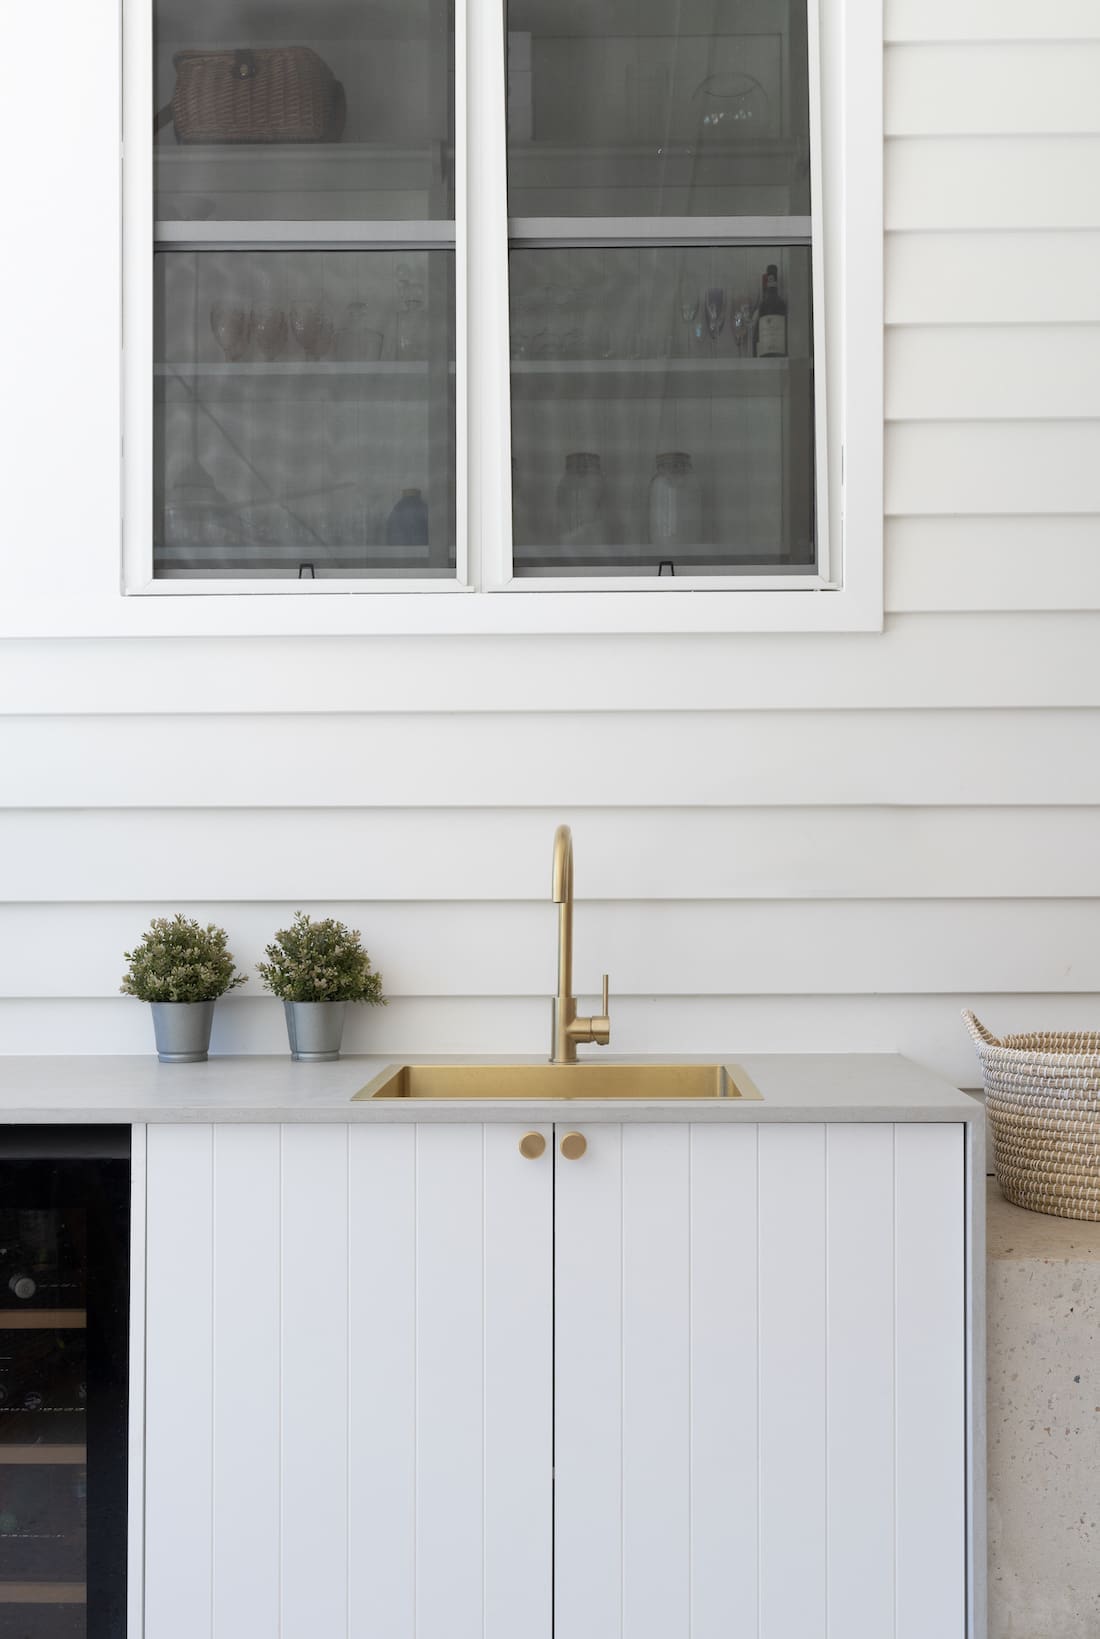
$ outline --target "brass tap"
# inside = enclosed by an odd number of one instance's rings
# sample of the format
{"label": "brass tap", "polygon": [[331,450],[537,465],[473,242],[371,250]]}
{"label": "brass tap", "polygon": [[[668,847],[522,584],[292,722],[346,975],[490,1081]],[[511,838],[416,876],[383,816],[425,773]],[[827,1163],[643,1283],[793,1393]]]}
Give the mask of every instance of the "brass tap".
{"label": "brass tap", "polygon": [[610,1035],[608,975],[604,974],[602,984],[602,1012],[599,1016],[577,1017],[576,999],[572,992],[573,909],[573,852],[571,832],[567,825],[560,825],[555,833],[553,863],[552,899],[559,907],[558,988],[553,1005],[551,1062],[555,1064],[573,1064],[577,1062],[577,1043],[594,1042],[602,1046],[607,1045]]}

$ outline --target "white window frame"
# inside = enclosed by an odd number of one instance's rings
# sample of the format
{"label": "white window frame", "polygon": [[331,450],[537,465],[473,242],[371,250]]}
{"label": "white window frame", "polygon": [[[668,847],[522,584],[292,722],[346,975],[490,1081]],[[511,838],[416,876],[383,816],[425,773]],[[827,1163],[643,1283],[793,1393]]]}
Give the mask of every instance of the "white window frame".
{"label": "white window frame", "polygon": [[[123,424],[122,631],[139,632],[456,634],[881,630],[883,619],[883,38],[880,0],[808,0],[819,546],[817,571],[811,575],[612,578],[514,577],[511,573],[510,387],[504,18],[501,0],[456,0],[456,492],[458,509],[455,580],[161,581],[153,577],[153,287],[152,0],[123,0]],[[362,228],[311,224],[287,232],[323,246],[362,241]]]}

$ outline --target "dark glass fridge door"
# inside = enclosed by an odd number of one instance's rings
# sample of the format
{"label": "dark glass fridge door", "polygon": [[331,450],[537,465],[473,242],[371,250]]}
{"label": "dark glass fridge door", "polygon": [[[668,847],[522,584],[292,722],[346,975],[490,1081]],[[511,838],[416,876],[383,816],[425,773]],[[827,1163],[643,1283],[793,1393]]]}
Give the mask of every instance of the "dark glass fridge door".
{"label": "dark glass fridge door", "polygon": [[0,1634],[5,1639],[126,1639],[127,1391],[130,1131],[121,1127],[48,1128],[0,1127]]}

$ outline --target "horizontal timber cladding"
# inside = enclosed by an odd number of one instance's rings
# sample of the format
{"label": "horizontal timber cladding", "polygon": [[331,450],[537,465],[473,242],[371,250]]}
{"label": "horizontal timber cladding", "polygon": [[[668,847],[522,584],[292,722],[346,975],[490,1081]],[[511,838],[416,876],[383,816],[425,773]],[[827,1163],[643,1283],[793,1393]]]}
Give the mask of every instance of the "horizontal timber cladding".
{"label": "horizontal timber cladding", "polygon": [[0,725],[0,753],[8,778],[8,807],[294,807],[322,792],[327,806],[561,807],[682,805],[693,806],[944,804],[1014,806],[1037,790],[1032,772],[1041,767],[1044,803],[1100,804],[1100,711],[895,711],[592,715],[582,721],[567,714],[378,717],[167,717],[153,725],[134,717],[10,719]]}
{"label": "horizontal timber cladding", "polygon": [[614,904],[671,900],[1050,899],[1100,895],[1099,807],[904,807],[509,809],[42,809],[0,811],[0,857],[22,862],[5,886],[8,905],[113,905],[131,921],[162,903],[266,903],[268,921],[287,900],[422,903],[543,901],[546,891],[546,844],[558,822],[569,821],[584,842],[578,896]]}
{"label": "horizontal timber cladding", "polygon": [[884,11],[884,33],[887,41],[935,42],[957,40],[975,42],[1065,40],[1100,40],[1100,14],[1093,0],[1050,0],[1041,7],[1025,0],[909,0],[886,0]]}
{"label": "horizontal timber cladding", "polygon": [[1091,135],[1100,131],[1095,89],[1100,72],[1100,36],[1096,40],[913,44],[888,45],[885,57],[886,131],[888,138],[916,136]]}
{"label": "horizontal timber cladding", "polygon": [[[349,716],[627,712],[876,709],[1100,705],[1100,676],[1091,661],[1100,643],[1100,615],[1082,614],[1074,621],[1021,613],[995,621],[972,616],[893,618],[880,636],[829,634],[811,639],[773,635],[590,638],[394,639],[197,639],[178,644],[146,640],[23,640],[0,645],[0,737],[6,717],[213,715],[332,717]],[[1064,571],[1084,576],[1080,590],[1088,593],[1090,563],[1100,562],[1092,519],[955,517],[888,520],[887,543],[893,558],[897,534],[916,530],[910,557],[928,548],[939,602],[914,606],[950,611],[952,598],[976,595],[966,569],[973,557],[985,572],[990,609],[1030,570],[1025,590],[1040,582],[1041,565],[1052,560],[1052,592],[1060,548],[1075,555]],[[926,375],[900,388],[916,421],[916,394],[932,390]],[[935,560],[936,530],[949,527],[950,564]],[[1043,667],[1022,671],[1020,652],[1043,653]],[[304,738],[312,726],[302,721],[288,731]],[[982,548],[999,548],[1000,558],[983,559]]]}
{"label": "horizontal timber cladding", "polygon": [[[580,902],[577,907],[578,983],[608,971],[616,996],[633,997],[950,993],[977,990],[1089,993],[1100,991],[1100,953],[1094,900],[885,900],[871,901],[731,900]],[[384,974],[387,992],[396,997],[536,997],[550,994],[554,962],[555,921],[549,901],[382,902],[313,902],[313,909],[360,927]],[[8,906],[0,949],[0,993],[29,999],[62,993],[92,999],[116,996],[124,949],[129,949],[158,906]],[[186,903],[180,908],[203,924],[219,916],[231,933],[231,947],[244,971],[252,971],[276,927],[287,927],[295,908],[293,900],[274,904]]]}

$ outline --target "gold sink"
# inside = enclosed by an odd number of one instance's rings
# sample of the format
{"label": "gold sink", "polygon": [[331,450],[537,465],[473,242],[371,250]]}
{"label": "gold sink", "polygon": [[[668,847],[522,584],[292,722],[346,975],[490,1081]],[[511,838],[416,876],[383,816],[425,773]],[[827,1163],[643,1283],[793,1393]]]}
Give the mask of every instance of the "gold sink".
{"label": "gold sink", "polygon": [[523,1064],[390,1064],[354,1095],[353,1099],[558,1100],[584,1099],[663,1100],[729,1098],[759,1100],[762,1096],[740,1065],[712,1063],[602,1063],[585,1061],[574,1064],[531,1063]]}

